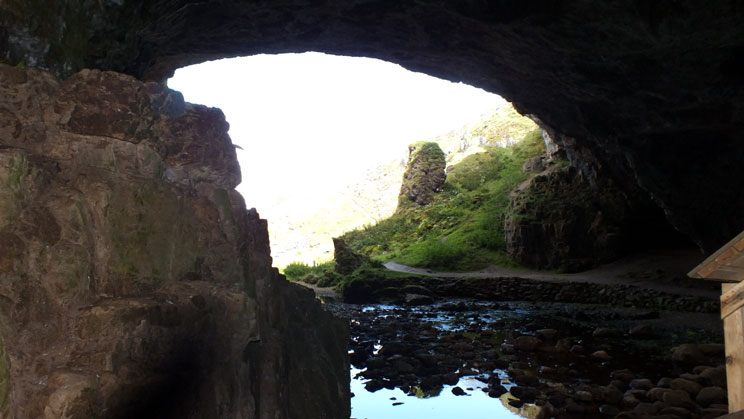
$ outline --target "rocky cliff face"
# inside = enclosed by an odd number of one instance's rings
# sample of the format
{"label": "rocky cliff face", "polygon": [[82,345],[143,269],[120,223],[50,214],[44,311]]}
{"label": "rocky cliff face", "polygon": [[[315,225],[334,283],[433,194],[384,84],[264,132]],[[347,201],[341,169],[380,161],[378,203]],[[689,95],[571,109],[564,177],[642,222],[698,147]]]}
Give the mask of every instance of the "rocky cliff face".
{"label": "rocky cliff face", "polygon": [[614,260],[624,255],[655,247],[687,247],[692,245],[688,238],[676,231],[665,221],[662,213],[640,188],[616,183],[601,164],[591,153],[567,147],[575,144],[575,140],[556,133],[543,131],[546,156],[537,156],[526,161],[522,169],[526,173],[537,173],[511,193],[509,207],[504,220],[505,239],[507,250],[514,259],[527,266],[571,272],[582,270]]}
{"label": "rocky cliff face", "polygon": [[446,178],[446,160],[443,152],[437,143],[431,142],[422,142],[409,145],[409,157],[403,177],[399,195],[399,207],[407,202],[413,202],[419,205],[425,205],[431,202],[435,194],[443,190]]}
{"label": "rocky cliff face", "polygon": [[253,211],[246,211],[242,198],[233,188],[241,180],[234,149],[226,133],[228,126],[220,110],[185,104],[179,93],[117,73],[84,70],[62,81],[43,71],[0,65],[0,336],[0,418],[175,417],[293,418],[298,417],[343,418],[349,414],[346,326],[322,310],[311,294],[284,281],[271,266],[266,223]]}

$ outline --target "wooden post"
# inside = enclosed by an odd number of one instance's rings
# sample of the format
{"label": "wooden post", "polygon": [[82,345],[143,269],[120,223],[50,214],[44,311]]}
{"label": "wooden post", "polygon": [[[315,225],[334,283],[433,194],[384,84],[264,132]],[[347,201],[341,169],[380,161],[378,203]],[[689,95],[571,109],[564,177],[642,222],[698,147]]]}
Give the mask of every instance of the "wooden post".
{"label": "wooden post", "polygon": [[744,411],[744,281],[737,284],[722,284],[721,309],[721,314],[724,324],[726,363],[729,409],[730,413]]}

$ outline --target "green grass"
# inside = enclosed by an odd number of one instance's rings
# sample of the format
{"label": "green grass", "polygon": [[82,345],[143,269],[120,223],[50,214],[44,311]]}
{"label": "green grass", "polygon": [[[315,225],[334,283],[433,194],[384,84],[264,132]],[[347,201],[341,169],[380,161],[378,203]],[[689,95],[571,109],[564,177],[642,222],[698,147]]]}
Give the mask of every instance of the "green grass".
{"label": "green grass", "polygon": [[341,281],[341,275],[335,272],[335,261],[329,261],[320,264],[308,265],[302,262],[293,262],[284,267],[282,273],[291,281],[299,281],[314,285],[321,287],[326,287],[335,285]]}
{"label": "green grass", "polygon": [[392,260],[413,266],[445,270],[465,270],[478,269],[493,263],[510,266],[515,265],[506,254],[503,226],[503,220],[509,208],[509,193],[530,175],[522,174],[521,167],[526,159],[545,152],[543,139],[539,130],[533,130],[526,135],[522,141],[512,147],[502,148],[493,147],[484,152],[468,156],[450,169],[444,191],[436,195],[434,201],[424,207],[413,205],[400,205],[395,214],[373,226],[369,226],[349,232],[342,237],[354,251],[367,255],[378,261]]}

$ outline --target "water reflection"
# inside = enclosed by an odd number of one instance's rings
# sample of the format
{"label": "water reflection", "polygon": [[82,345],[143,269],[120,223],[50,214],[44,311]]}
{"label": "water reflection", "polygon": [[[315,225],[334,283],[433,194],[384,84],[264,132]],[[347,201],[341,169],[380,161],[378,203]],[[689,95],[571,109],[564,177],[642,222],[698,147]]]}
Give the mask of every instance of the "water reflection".
{"label": "water reflection", "polygon": [[401,389],[392,390],[384,389],[371,393],[364,389],[364,380],[353,378],[360,371],[352,368],[351,375],[351,391],[356,395],[352,399],[352,419],[410,419],[420,417],[431,419],[511,419],[522,418],[508,409],[498,400],[491,398],[482,390],[485,386],[482,382],[472,377],[461,378],[457,385],[466,391],[467,395],[455,396],[451,391],[454,386],[445,386],[437,397],[421,398],[406,395]]}

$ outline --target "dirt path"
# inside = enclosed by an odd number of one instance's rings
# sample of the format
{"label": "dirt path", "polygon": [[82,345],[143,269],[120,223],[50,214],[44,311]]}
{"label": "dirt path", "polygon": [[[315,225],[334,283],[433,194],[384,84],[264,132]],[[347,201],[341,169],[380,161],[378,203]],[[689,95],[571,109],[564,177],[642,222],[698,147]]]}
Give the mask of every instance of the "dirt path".
{"label": "dirt path", "polygon": [[468,272],[439,272],[428,269],[416,268],[389,261],[383,265],[393,271],[444,278],[460,278],[469,277],[488,278],[513,277],[552,282],[581,282],[616,285],[625,284],[681,295],[687,295],[711,298],[717,298],[720,294],[719,284],[701,280],[688,279],[686,273],[704,259],[704,255],[694,250],[665,250],[650,252],[640,255],[630,257],[580,273],[565,274],[527,269],[512,269],[493,265],[483,270]]}

